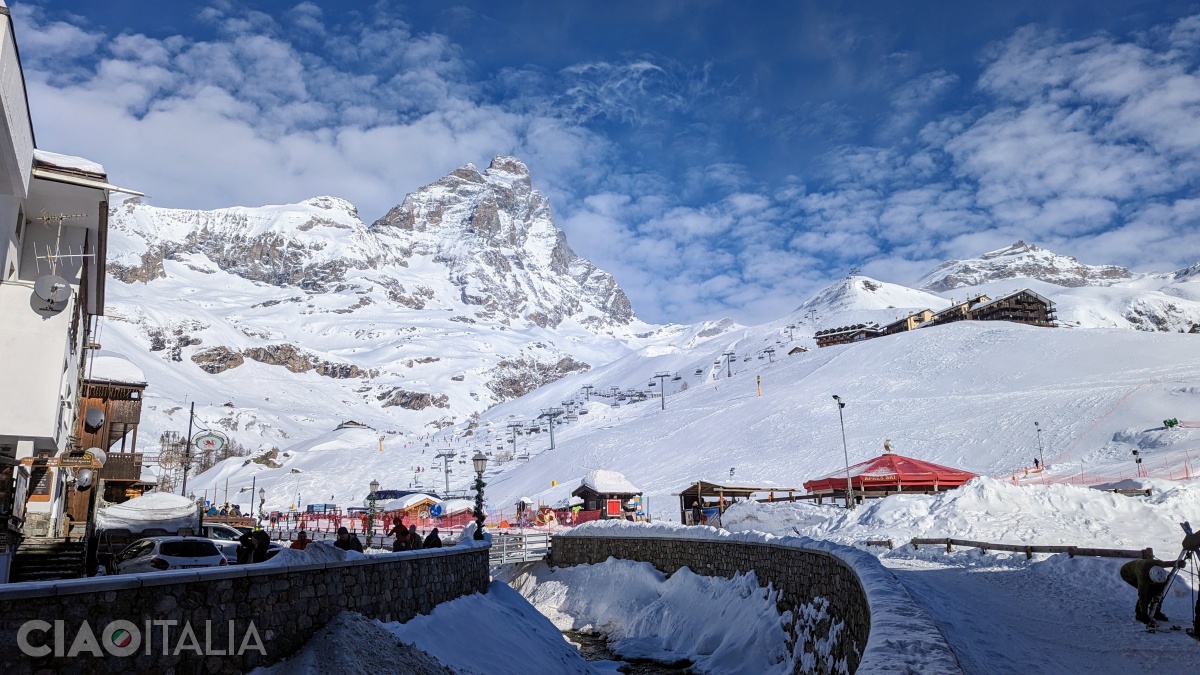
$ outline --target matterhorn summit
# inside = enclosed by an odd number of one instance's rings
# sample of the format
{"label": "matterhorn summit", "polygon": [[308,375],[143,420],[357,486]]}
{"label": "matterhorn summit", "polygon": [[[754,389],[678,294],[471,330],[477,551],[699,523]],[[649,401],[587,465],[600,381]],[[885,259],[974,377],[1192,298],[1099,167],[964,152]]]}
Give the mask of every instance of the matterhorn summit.
{"label": "matterhorn summit", "polygon": [[990,282],[1016,278],[1034,279],[1064,287],[1107,286],[1134,279],[1135,275],[1126,268],[1110,265],[1093,266],[1084,264],[1072,257],[1060,255],[1019,240],[1011,246],[985,253],[975,259],[947,261],[916,283],[918,288],[934,292],[941,292],[967,286],[976,286]]}

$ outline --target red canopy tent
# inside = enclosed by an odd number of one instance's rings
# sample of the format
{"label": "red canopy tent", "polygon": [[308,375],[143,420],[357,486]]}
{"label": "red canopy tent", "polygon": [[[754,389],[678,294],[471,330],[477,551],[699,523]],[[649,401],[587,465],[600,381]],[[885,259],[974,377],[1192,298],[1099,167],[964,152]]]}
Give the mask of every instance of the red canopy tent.
{"label": "red canopy tent", "polygon": [[[929,491],[958,487],[975,477],[973,473],[891,453],[886,453],[878,457],[849,467],[850,480],[854,489],[870,492]],[[842,469],[822,478],[804,482],[804,488],[813,494],[845,494],[847,482],[846,470]]]}

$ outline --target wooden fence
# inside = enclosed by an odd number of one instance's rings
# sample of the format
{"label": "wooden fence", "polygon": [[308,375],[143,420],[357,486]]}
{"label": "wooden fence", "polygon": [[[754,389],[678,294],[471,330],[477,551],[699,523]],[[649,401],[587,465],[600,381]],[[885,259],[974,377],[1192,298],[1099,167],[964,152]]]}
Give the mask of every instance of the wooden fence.
{"label": "wooden fence", "polygon": [[[991,543],[952,538],[913,538],[908,542],[916,550],[922,545],[944,545],[947,553],[953,552],[953,546],[982,549],[984,551],[1003,551],[1025,553],[1028,560],[1035,553],[1067,553],[1069,557],[1081,556],[1144,559],[1154,559],[1153,549],[1149,547],[1141,550],[1094,548],[1063,545],[1034,545]],[[889,550],[893,548],[893,540],[867,540],[859,543],[870,546],[886,546]]]}

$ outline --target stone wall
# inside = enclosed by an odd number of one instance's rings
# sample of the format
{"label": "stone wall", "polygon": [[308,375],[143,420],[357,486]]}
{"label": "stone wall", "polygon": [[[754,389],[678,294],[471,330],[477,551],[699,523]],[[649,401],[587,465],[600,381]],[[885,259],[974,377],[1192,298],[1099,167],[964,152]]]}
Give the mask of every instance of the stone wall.
{"label": "stone wall", "polygon": [[[279,660],[297,651],[320,628],[341,611],[353,611],[384,621],[404,621],[431,611],[439,603],[469,594],[485,592],[489,581],[488,548],[468,545],[418,552],[383,554],[344,561],[287,566],[248,565],[0,586],[0,673],[64,672],[236,673]],[[31,619],[47,622],[26,637],[26,643],[51,648],[47,655],[31,657],[20,650],[18,634]],[[141,643],[122,655],[123,629]]]}
{"label": "stone wall", "polygon": [[794,621],[789,628],[796,672],[846,673],[891,672],[962,673],[952,652],[933,622],[918,609],[896,579],[868,554],[825,542],[787,538],[753,542],[751,534],[743,537],[688,536],[688,528],[671,528],[655,537],[653,532],[636,533],[629,527],[587,533],[580,528],[568,535],[554,537],[550,565],[561,566],[602,563],[610,557],[650,563],[668,576],[685,565],[698,575],[728,577],[753,571],[762,586],[770,585],[778,594],[779,612],[792,611]]}

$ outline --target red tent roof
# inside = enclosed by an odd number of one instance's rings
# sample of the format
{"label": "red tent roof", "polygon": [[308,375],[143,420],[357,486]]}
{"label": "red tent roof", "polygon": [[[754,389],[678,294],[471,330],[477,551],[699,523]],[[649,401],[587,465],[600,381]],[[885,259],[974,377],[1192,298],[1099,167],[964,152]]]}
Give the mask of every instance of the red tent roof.
{"label": "red tent roof", "polygon": [[[891,453],[886,453],[873,459],[853,465],[849,469],[850,479],[855,489],[874,490],[896,490],[902,487],[917,489],[946,488],[959,487],[977,475],[973,473]],[[803,487],[812,493],[838,491],[845,492],[847,478],[845,470],[839,470],[825,477],[805,482]]]}

